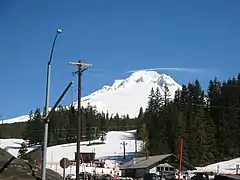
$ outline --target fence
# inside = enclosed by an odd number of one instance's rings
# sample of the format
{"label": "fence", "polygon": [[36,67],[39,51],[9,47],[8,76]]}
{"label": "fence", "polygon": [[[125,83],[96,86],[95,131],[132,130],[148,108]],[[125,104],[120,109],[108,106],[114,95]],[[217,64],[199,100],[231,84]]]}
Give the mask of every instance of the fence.
{"label": "fence", "polygon": [[[87,166],[86,164],[82,164],[80,167],[80,172],[86,172],[100,174],[109,174],[113,175],[120,172],[115,172],[113,168],[106,167],[106,168],[95,167]],[[62,169],[59,162],[47,162],[47,168],[57,172],[61,175],[63,175],[63,167]],[[65,170],[66,174],[75,174],[76,172],[76,164],[75,162],[71,162],[70,166]],[[39,167],[41,167],[41,164],[39,164]]]}

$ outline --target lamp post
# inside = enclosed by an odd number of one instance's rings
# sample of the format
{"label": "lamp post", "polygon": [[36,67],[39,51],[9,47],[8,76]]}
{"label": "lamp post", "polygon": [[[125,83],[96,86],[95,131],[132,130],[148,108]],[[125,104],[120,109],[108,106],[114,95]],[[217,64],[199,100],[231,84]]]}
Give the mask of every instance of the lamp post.
{"label": "lamp post", "polygon": [[[48,114],[49,103],[50,89],[50,77],[51,65],[53,53],[55,45],[58,35],[62,33],[62,31],[61,29],[57,29],[55,37],[53,41],[52,47],[49,59],[47,65],[47,75],[46,88],[44,113],[43,115],[45,118]],[[43,150],[42,157],[42,167],[41,172],[42,180],[46,180],[46,161],[47,151],[48,133],[48,125],[49,119],[45,119],[44,122],[45,123],[44,132]]]}

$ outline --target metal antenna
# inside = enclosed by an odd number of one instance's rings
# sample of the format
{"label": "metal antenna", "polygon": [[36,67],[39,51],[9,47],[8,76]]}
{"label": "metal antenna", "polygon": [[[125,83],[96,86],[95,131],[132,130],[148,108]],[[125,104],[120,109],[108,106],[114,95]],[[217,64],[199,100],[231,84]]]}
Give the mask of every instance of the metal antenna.
{"label": "metal antenna", "polygon": [[76,180],[80,180],[79,167],[80,169],[80,144],[82,129],[82,122],[81,117],[82,113],[81,108],[81,101],[82,77],[83,72],[88,69],[88,68],[92,66],[92,64],[89,64],[85,63],[81,60],[77,61],[79,62],[69,62],[69,64],[74,65],[76,65],[78,69],[73,75],[78,74],[78,109],[77,120],[78,118],[77,125],[77,146],[76,163]]}

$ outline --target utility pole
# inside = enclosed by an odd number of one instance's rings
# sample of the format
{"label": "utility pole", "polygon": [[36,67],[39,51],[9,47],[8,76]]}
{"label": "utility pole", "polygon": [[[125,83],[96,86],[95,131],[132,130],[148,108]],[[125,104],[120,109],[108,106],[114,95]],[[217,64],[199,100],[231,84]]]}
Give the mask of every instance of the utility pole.
{"label": "utility pole", "polygon": [[137,137],[135,135],[135,153],[137,153]]}
{"label": "utility pole", "polygon": [[78,107],[77,120],[78,118],[77,125],[77,146],[76,163],[76,180],[80,180],[79,172],[80,168],[80,148],[81,132],[82,124],[81,117],[82,113],[81,108],[81,91],[82,75],[83,73],[87,68],[92,66],[92,64],[88,64],[83,62],[84,61],[79,60],[79,62],[69,62],[69,64],[74,65],[75,65],[79,68],[78,69],[74,74],[78,74]]}
{"label": "utility pole", "polygon": [[96,138],[97,140],[97,135],[96,137],[97,133],[97,127],[92,127],[93,131],[94,129],[94,134],[93,139],[94,137],[94,143]]}
{"label": "utility pole", "polygon": [[74,84],[72,84],[71,89],[71,104],[73,107],[74,95]]}
{"label": "utility pole", "polygon": [[127,144],[127,142],[126,144],[124,140],[123,143],[120,144],[123,145],[123,151],[124,159],[126,159],[126,156],[125,147]]}

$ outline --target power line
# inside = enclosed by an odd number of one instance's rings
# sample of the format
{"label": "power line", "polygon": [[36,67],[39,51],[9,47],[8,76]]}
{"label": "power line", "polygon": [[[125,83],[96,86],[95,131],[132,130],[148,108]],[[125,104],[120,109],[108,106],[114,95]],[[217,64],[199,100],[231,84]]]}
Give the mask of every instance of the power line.
{"label": "power line", "polygon": [[[127,125],[129,126],[125,125],[127,126],[107,126],[103,128],[110,129],[110,130],[111,131],[118,131],[116,130],[111,130],[111,129],[118,128],[125,128],[132,129],[136,129],[140,127],[140,125]],[[72,132],[70,131],[77,131],[77,129],[57,128],[53,130],[56,132],[59,131],[61,132],[64,131]],[[31,130],[29,128],[27,132],[44,132],[44,130],[43,129],[39,129],[33,130],[35,129]],[[83,132],[87,131],[88,127],[83,127],[82,130],[83,128]],[[49,133],[49,134],[53,133],[51,132],[51,128],[50,126]],[[96,128],[98,127],[96,126],[91,126],[91,128]],[[123,130],[117,130],[120,131],[125,131]],[[99,127],[97,128],[99,129],[101,128]],[[108,131],[109,133],[109,130],[107,130]]]}

